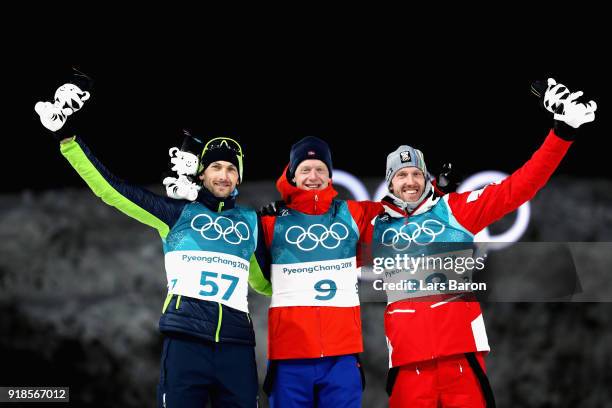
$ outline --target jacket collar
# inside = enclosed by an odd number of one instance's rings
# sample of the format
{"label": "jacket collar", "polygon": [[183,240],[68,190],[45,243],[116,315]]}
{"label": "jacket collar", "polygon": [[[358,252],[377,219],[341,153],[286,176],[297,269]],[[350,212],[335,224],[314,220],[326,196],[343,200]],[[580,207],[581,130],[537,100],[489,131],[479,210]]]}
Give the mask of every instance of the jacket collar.
{"label": "jacket collar", "polygon": [[432,207],[437,203],[441,196],[437,196],[432,192],[430,192],[426,199],[421,202],[412,212],[407,211],[403,201],[391,194],[387,194],[381,201],[384,211],[392,217],[395,218],[399,218],[413,216],[421,214],[431,210]]}
{"label": "jacket collar", "polygon": [[298,188],[287,180],[287,166],[277,181],[276,185],[279,192],[287,207],[306,214],[313,215],[318,215],[326,213],[329,209],[333,200],[338,193],[333,187],[331,179],[329,185],[325,189],[319,190],[303,190]]}
{"label": "jacket collar", "polygon": [[196,201],[206,206],[210,210],[215,212],[219,212],[231,209],[235,207],[235,203],[238,192],[237,188],[226,198],[219,198],[215,196],[206,188],[202,187],[200,190]]}

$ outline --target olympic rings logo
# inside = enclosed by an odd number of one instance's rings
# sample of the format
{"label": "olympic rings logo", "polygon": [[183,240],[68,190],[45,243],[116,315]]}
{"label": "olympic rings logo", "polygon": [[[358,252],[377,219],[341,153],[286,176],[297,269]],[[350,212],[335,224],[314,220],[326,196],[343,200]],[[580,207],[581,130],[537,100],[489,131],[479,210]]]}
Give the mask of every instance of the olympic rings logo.
{"label": "olympic rings logo", "polygon": [[[383,245],[392,247],[396,250],[401,251],[410,247],[412,243],[422,246],[428,245],[435,241],[436,237],[441,234],[445,229],[444,224],[436,220],[426,220],[420,225],[414,221],[404,225],[398,230],[391,228],[386,229],[382,234],[381,241]],[[398,245],[401,240],[407,243]],[[406,227],[407,231],[403,231]]]}
{"label": "olympic rings logo", "polygon": [[[222,237],[228,244],[237,245],[241,243],[241,242],[250,238],[250,232],[246,223],[241,221],[235,223],[230,219],[224,216],[220,216],[214,219],[206,214],[199,214],[192,219],[191,224],[191,228],[199,232],[204,239],[214,241],[219,239]],[[196,220],[201,217],[207,221],[199,227],[196,226]]]}
{"label": "olympic rings logo", "polygon": [[[318,247],[319,244],[326,249],[334,249],[338,247],[341,241],[345,240],[349,234],[348,228],[343,224],[336,222],[328,228],[322,224],[313,224],[306,230],[300,226],[292,226],[286,230],[285,238],[287,243],[295,245],[302,251],[311,251]],[[290,239],[290,234],[294,229],[298,231],[298,235],[292,234],[295,239]],[[305,242],[306,240],[306,245],[301,245]],[[316,232],[320,233],[318,236]]]}

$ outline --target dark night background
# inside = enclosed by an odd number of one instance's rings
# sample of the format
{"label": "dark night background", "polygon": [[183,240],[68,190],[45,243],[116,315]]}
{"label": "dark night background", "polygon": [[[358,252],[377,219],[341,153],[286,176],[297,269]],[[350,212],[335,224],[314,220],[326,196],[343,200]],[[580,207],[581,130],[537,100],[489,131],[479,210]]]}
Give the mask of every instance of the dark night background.
{"label": "dark night background", "polygon": [[[29,58],[27,66],[9,66],[8,85],[12,95],[8,129],[18,134],[8,138],[8,151],[28,149],[28,160],[34,164],[21,171],[28,181],[11,177],[2,186],[10,191],[80,185],[80,180],[69,172],[63,158],[49,152],[55,147],[51,138],[45,136],[31,107],[39,100],[50,99],[72,64],[95,79],[94,96],[82,112],[82,130],[94,151],[111,164],[114,172],[139,184],[157,183],[166,164],[167,149],[181,142],[180,129],[187,128],[204,137],[223,135],[238,137],[245,149],[246,180],[276,179],[287,161],[290,145],[307,134],[327,139],[334,153],[334,165],[360,176],[382,177],[387,153],[403,142],[422,149],[432,170],[444,161],[452,161],[460,172],[470,174],[483,169],[497,169],[509,172],[521,165],[540,144],[551,123],[549,114],[538,109],[529,89],[530,81],[551,76],[573,89],[580,89],[597,101],[601,113],[610,97],[606,94],[609,66],[599,54],[581,55],[581,63],[559,59],[554,51],[541,54],[529,49],[491,50],[450,43],[442,50],[432,47],[393,49],[389,44],[361,49],[357,44],[329,44],[325,49],[276,46],[265,47],[246,41],[230,46],[205,41],[199,49],[154,54],[151,46],[127,43],[115,53],[108,51],[103,58],[80,60],[74,57],[63,60]],[[600,113],[595,123],[585,128],[587,142],[577,143],[559,168],[559,174],[612,176],[603,129],[609,129],[609,117]]]}
{"label": "dark night background", "polygon": [[[56,143],[45,132],[33,108],[38,100],[50,100],[73,64],[96,80],[92,98],[81,112],[81,134],[93,151],[118,176],[161,192],[161,173],[167,169],[167,149],[181,142],[180,129],[188,128],[205,137],[228,136],[239,138],[245,152],[245,183],[241,191],[242,205],[258,206],[276,198],[273,183],[287,162],[290,146],[306,134],[325,138],[332,148],[335,167],[351,172],[372,187],[384,176],[386,154],[401,144],[410,144],[423,150],[430,170],[449,160],[465,176],[484,169],[511,172],[523,164],[544,140],[552,121],[528,90],[531,81],[549,76],[597,101],[596,123],[588,123],[549,184],[532,202],[532,221],[523,241],[588,243],[571,253],[579,276],[605,293],[584,303],[557,302],[487,303],[483,306],[492,351],[487,363],[499,406],[550,407],[611,407],[612,317],[607,271],[612,237],[612,172],[609,156],[610,114],[609,67],[601,53],[586,47],[569,55],[535,44],[486,46],[447,37],[440,43],[421,45],[417,38],[402,44],[362,36],[270,42],[284,33],[269,33],[270,37],[248,36],[223,44],[209,33],[189,49],[179,41],[173,51],[173,43],[137,32],[128,40],[110,39],[96,58],[38,56],[24,48],[18,58],[28,63],[10,64],[5,78],[10,97],[4,102],[3,193],[0,197],[0,386],[53,385],[71,386],[71,406],[153,406],[161,340],[156,325],[165,292],[162,248],[154,231],[131,220],[96,199],[59,153]],[[382,325],[382,304],[367,303],[362,306],[369,386],[364,397],[364,407],[386,406],[382,382],[387,364]],[[258,367],[263,381],[267,300],[253,294],[250,301],[257,333]],[[526,265],[525,270],[546,274],[546,262]],[[589,268],[599,273],[580,275]],[[165,53],[156,50],[163,41]]]}

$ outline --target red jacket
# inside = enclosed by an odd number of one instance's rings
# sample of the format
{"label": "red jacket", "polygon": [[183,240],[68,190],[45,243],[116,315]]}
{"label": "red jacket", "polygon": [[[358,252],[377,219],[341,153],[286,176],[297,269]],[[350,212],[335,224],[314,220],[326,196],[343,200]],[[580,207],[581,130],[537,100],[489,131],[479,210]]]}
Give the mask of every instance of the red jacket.
{"label": "red jacket", "polygon": [[[467,294],[456,301],[448,301],[456,295],[443,295],[400,300],[389,304],[385,312],[385,333],[388,341],[390,366],[394,367],[439,357],[468,352],[488,351],[489,347],[480,306],[471,295]],[[473,192],[453,193],[428,200],[411,214],[407,214],[397,207],[389,203],[385,203],[385,212],[395,218],[421,215],[433,209],[435,205],[447,205],[450,214],[461,226],[474,235],[528,201],[544,186],[566,153],[571,143],[561,139],[551,130],[544,143],[523,166],[501,182]],[[365,240],[371,243],[374,226],[369,224]]]}
{"label": "red jacket", "polygon": [[[300,306],[287,306],[283,307],[270,307],[268,319],[268,359],[282,359],[317,358],[326,356],[343,355],[363,352],[361,330],[360,307]],[[302,190],[289,183],[285,176],[286,170],[277,182],[277,188],[288,208],[310,215],[321,215],[328,211],[337,193],[331,184],[323,190]],[[382,210],[381,203],[347,201],[348,208],[361,237],[371,219]],[[262,221],[265,243],[271,251],[276,216],[263,216]],[[358,255],[357,247],[354,255]]]}

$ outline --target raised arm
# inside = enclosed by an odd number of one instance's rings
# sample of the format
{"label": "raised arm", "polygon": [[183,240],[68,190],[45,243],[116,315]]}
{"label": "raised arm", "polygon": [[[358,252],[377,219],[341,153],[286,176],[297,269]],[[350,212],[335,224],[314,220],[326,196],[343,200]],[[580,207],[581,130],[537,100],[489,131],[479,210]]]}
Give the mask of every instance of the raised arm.
{"label": "raised arm", "polygon": [[507,214],[515,210],[523,204],[533,198],[538,191],[545,185],[565,155],[571,143],[560,138],[551,130],[544,143],[523,166],[498,184],[491,184],[479,190],[461,193],[450,193],[444,197],[457,221],[471,232],[475,234]]}
{"label": "raised arm", "polygon": [[560,163],[573,141],[579,133],[578,127],[594,120],[597,106],[593,100],[586,103],[578,102],[578,98],[582,96],[582,92],[571,93],[566,87],[550,78],[535,94],[541,98],[542,106],[554,115],[554,128],[550,132],[543,144],[524,165],[500,183],[489,185],[479,190],[462,193],[452,193],[444,197],[458,222],[470,231],[475,234],[520,206],[534,197],[537,192],[545,185]]}
{"label": "raised arm", "polygon": [[142,187],[130,184],[116,177],[106,169],[79,137],[75,137],[61,144],[61,153],[69,162],[94,193],[107,204],[112,206],[131,217],[158,230],[161,237],[165,238],[171,228],[178,219],[187,201],[173,199],[155,194]]}
{"label": "raised arm", "polygon": [[43,125],[60,144],[60,150],[63,155],[96,195],[106,203],[116,208],[131,217],[158,230],[161,237],[165,238],[171,228],[178,218],[187,201],[181,200],[175,200],[155,194],[141,187],[129,184],[111,174],[93,154],[81,139],[77,137],[75,116],[80,116],[78,112],[91,97],[91,93],[84,88],[92,82],[87,76],[75,70],[72,81],[61,86],[55,92],[53,102],[38,102],[35,106],[35,110],[38,114]]}

